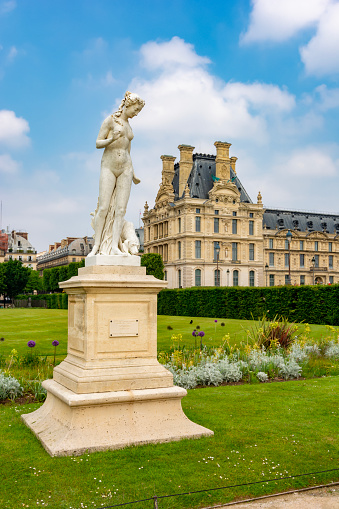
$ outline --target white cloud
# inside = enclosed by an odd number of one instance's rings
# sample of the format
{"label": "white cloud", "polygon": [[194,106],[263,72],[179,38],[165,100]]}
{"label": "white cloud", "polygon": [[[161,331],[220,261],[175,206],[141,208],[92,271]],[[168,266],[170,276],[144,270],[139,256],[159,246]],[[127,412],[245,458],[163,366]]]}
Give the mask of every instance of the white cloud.
{"label": "white cloud", "polygon": [[8,0],[0,3],[0,15],[6,14],[12,11],[16,8],[17,4],[15,0]]}
{"label": "white cloud", "polygon": [[315,35],[309,42],[309,43],[300,49],[301,57],[307,73],[319,76],[339,73],[339,2],[330,6],[320,19],[317,31]]}
{"label": "white cloud", "polygon": [[0,144],[10,147],[21,147],[29,145],[30,140],[27,135],[29,132],[29,124],[24,118],[16,116],[15,112],[7,110],[0,110]]}
{"label": "white cloud", "polygon": [[305,147],[294,152],[284,165],[284,168],[287,174],[296,177],[323,178],[337,175],[339,170],[339,160],[333,159],[329,153],[327,147],[320,149],[312,147]]}
{"label": "white cloud", "polygon": [[161,137],[167,141],[169,135],[180,142],[195,142],[208,139],[212,140],[230,137],[234,139],[250,139],[258,143],[268,141],[267,118],[292,110],[296,102],[293,96],[277,86],[259,83],[248,84],[233,82],[226,83],[209,73],[206,67],[207,59],[198,55],[191,44],[187,44],[176,36],[171,41],[164,43],[148,43],[141,47],[142,63],[154,72],[146,79],[135,78],[129,86],[129,90],[139,93],[146,102],[146,107],[134,122],[143,135],[157,143]]}
{"label": "white cloud", "polygon": [[328,110],[339,107],[339,88],[328,89],[328,88],[325,84],[318,86],[315,90],[318,97],[319,95],[320,100],[318,104],[319,108],[323,111],[327,111]]}
{"label": "white cloud", "polygon": [[0,173],[9,174],[13,174],[17,173],[20,167],[20,163],[19,163],[13,159],[12,158],[9,154],[4,154],[0,155]]}
{"label": "white cloud", "polygon": [[246,43],[250,43],[260,41],[274,41],[279,42],[287,40],[302,30],[316,24],[320,17],[333,0],[253,0],[253,9],[250,16],[250,24],[246,33],[242,35],[241,42]]}
{"label": "white cloud", "polygon": [[160,42],[152,41],[147,43],[142,46],[140,52],[142,59],[142,64],[148,69],[152,70],[159,69],[163,69],[179,65],[187,68],[201,66],[210,63],[210,58],[199,56],[195,51],[194,46],[175,36],[169,42]]}

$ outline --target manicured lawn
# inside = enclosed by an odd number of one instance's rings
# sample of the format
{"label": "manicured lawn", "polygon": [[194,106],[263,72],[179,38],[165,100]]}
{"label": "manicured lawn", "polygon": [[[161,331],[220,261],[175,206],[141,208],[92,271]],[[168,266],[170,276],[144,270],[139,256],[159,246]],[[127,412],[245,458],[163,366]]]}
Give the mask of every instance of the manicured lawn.
{"label": "manicured lawn", "polygon": [[[17,406],[0,406],[1,439],[0,444],[0,466],[1,476],[0,507],[15,509],[22,507],[47,507],[51,509],[90,507],[102,507],[158,495],[171,494],[263,480],[339,467],[339,411],[338,406],[339,376],[313,380],[254,385],[229,386],[191,390],[182,403],[188,418],[215,431],[214,437],[163,444],[134,447],[116,451],[110,451],[75,457],[50,458],[37,440],[20,420],[20,415],[35,410],[39,404]],[[339,480],[339,471],[333,473],[316,475],[272,483],[159,500],[159,509],[178,508],[195,508],[233,500],[237,497],[246,497],[275,492],[293,487],[299,487]],[[152,501],[128,506],[140,509],[154,508]]]}
{"label": "manicured lawn", "polygon": [[[27,352],[27,341],[32,340],[36,341],[35,351],[42,354],[52,355],[55,349],[51,344],[53,340],[58,340],[60,344],[57,350],[59,361],[67,354],[67,310],[54,310],[35,308],[27,309],[0,309],[0,337],[4,337],[5,341],[0,343],[0,354],[8,356],[13,347],[22,355]],[[245,330],[252,325],[253,321],[218,319],[216,326],[213,318],[205,318],[162,316],[158,316],[158,351],[168,351],[172,343],[171,336],[175,334],[182,334],[182,344],[194,346],[196,339],[192,335],[193,329],[197,326],[206,333],[203,339],[204,344],[212,346],[218,346],[222,343],[222,339],[225,334],[229,333],[231,337],[230,343],[238,343],[246,338]],[[322,336],[328,336],[328,331],[324,325],[310,325],[312,338],[318,339]],[[168,330],[168,326],[172,327],[172,330]],[[192,318],[193,323],[189,324]],[[221,326],[222,322],[226,326]]]}

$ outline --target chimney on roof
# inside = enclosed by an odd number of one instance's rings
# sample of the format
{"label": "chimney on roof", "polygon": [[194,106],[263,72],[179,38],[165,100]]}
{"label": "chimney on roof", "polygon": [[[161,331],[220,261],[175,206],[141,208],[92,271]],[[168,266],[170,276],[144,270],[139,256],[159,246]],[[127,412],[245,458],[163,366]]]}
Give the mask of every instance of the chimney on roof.
{"label": "chimney on roof", "polygon": [[226,181],[230,179],[230,166],[229,149],[232,144],[225,142],[217,141],[214,143],[217,152],[215,162],[216,160],[216,177],[222,180],[226,180]]}
{"label": "chimney on roof", "polygon": [[166,185],[167,184],[172,184],[175,172],[174,167],[174,162],[176,158],[173,156],[167,155],[163,155],[159,158],[161,158],[163,164],[162,169],[162,184]]}
{"label": "chimney on roof", "polygon": [[236,176],[237,173],[236,170],[236,162],[238,158],[234,156],[230,158],[231,166]]}
{"label": "chimney on roof", "polygon": [[193,164],[193,153],[194,147],[187,145],[179,145],[178,148],[180,150],[179,173],[179,198],[181,197],[185,189],[187,181],[191,171]]}

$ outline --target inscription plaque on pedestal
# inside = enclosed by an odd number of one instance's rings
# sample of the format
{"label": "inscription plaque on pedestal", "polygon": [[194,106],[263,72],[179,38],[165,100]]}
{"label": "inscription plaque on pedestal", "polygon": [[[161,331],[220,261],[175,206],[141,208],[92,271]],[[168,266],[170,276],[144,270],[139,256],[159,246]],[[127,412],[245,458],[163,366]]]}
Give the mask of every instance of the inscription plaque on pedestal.
{"label": "inscription plaque on pedestal", "polygon": [[138,336],[138,320],[110,320],[110,337],[115,337],[130,336],[128,337]]}

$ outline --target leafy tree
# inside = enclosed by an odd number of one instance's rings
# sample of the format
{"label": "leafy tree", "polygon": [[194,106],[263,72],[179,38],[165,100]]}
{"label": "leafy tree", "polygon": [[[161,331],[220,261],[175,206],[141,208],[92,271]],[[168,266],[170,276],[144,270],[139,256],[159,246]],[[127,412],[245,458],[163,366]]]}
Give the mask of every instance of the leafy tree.
{"label": "leafy tree", "polygon": [[27,283],[25,289],[24,288],[25,293],[33,293],[36,289],[36,291],[41,292],[43,291],[43,281],[41,276],[40,278],[39,272],[35,270],[31,269],[29,269],[29,278]]}
{"label": "leafy tree", "polygon": [[1,263],[0,266],[0,295],[1,295],[5,294],[6,290],[5,273],[5,268],[4,263]]}
{"label": "leafy tree", "polygon": [[10,259],[8,262],[4,262],[3,265],[5,288],[5,294],[13,301],[14,297],[22,292],[27,284],[29,277],[29,268],[23,266],[21,260],[14,260]]}
{"label": "leafy tree", "polygon": [[146,266],[146,275],[152,275],[158,279],[163,280],[164,278],[164,266],[163,261],[161,255],[154,253],[149,253],[141,255],[141,266]]}

